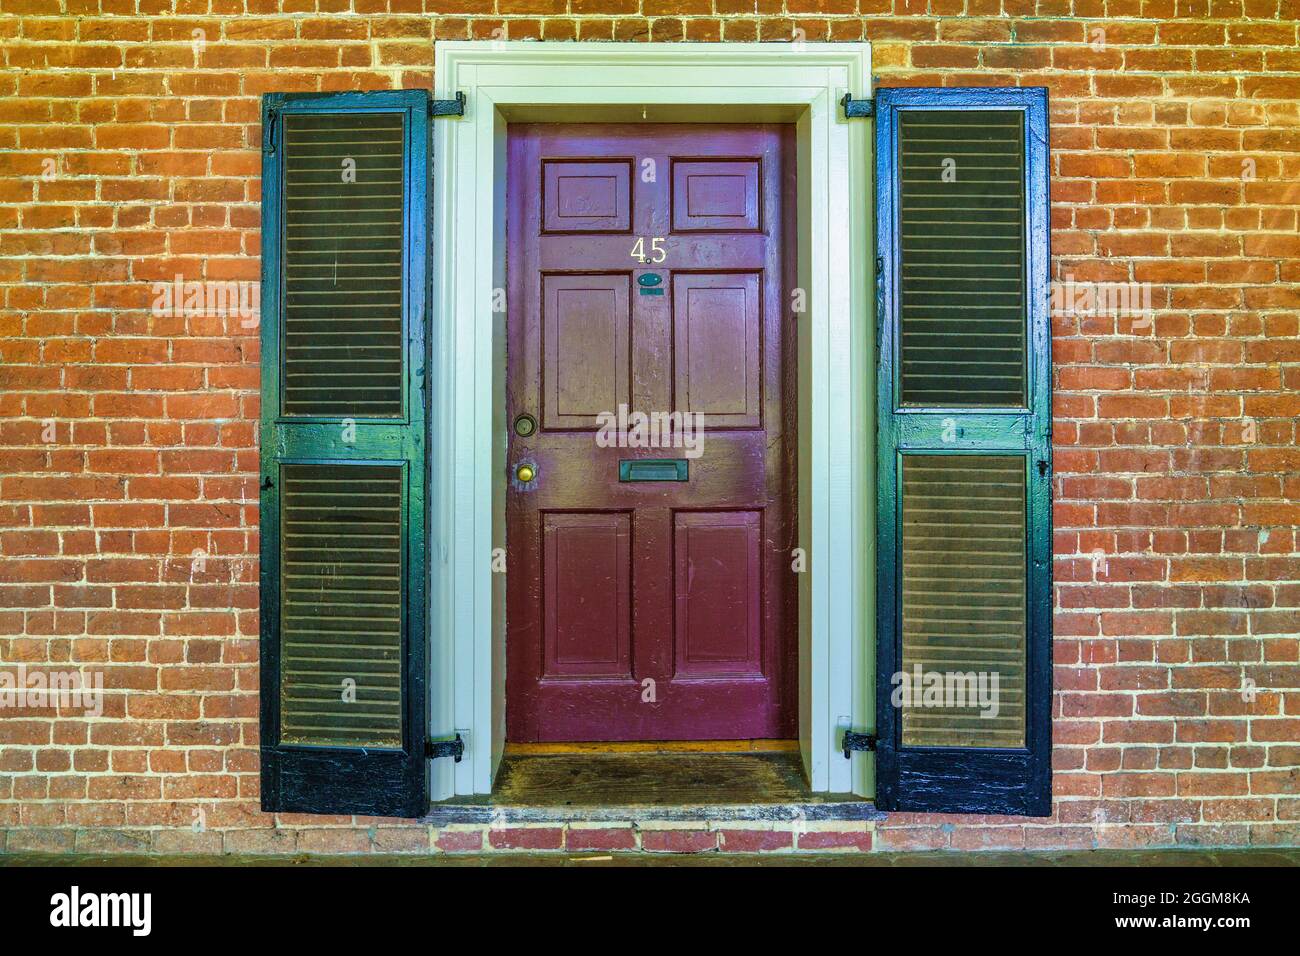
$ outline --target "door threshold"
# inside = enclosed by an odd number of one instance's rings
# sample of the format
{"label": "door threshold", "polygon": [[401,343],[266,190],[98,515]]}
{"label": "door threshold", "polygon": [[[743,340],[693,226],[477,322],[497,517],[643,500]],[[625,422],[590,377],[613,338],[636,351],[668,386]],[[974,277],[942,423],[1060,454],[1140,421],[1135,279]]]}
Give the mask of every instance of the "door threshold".
{"label": "door threshold", "polygon": [[799,753],[798,740],[778,739],[726,740],[613,741],[565,742],[506,742],[504,749],[504,757],[573,754],[609,754],[618,753],[635,754],[712,753],[717,754],[740,753]]}
{"label": "door threshold", "polygon": [[434,805],[425,821],[433,824],[496,821],[537,822],[580,820],[592,821],[685,820],[829,820],[882,818],[873,803],[851,794],[812,793],[806,785],[799,753],[778,752],[722,753],[589,753],[508,755],[503,758],[492,794],[455,798]]}

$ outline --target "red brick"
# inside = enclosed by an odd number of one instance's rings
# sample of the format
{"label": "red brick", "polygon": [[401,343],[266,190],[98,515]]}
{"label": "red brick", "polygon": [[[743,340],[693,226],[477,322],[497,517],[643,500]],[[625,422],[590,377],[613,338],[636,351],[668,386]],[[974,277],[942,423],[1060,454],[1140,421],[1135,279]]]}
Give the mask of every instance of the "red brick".
{"label": "red brick", "polygon": [[437,849],[444,852],[480,852],[483,848],[483,832],[473,830],[448,830],[444,829],[438,831],[434,842]]}
{"label": "red brick", "polygon": [[707,830],[671,830],[646,830],[641,833],[642,849],[652,852],[691,853],[715,850],[718,845],[718,833]]}
{"label": "red brick", "polygon": [[571,851],[620,851],[636,849],[636,836],[631,827],[615,828],[570,828],[566,831],[565,848]]}
{"label": "red brick", "polygon": [[799,833],[797,839],[797,850],[868,851],[872,849],[872,833],[865,830],[844,832],[815,830]]}
{"label": "red brick", "polygon": [[557,850],[562,848],[564,840],[564,829],[559,827],[504,827],[489,829],[488,840],[491,848],[498,849]]}
{"label": "red brick", "polygon": [[725,829],[720,831],[719,850],[728,853],[753,853],[793,848],[793,833],[787,830]]}

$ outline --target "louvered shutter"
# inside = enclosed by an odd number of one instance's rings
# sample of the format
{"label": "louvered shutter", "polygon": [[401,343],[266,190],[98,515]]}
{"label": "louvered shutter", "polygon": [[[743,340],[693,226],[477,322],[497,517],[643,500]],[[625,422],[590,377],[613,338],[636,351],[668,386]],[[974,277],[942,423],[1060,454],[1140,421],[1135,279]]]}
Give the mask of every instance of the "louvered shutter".
{"label": "louvered shutter", "polygon": [[266,95],[263,102],[261,525],[261,714],[262,804],[264,810],[413,817],[427,811],[425,661],[425,333],[430,99],[425,91]]}
{"label": "louvered shutter", "polygon": [[877,803],[885,810],[1050,814],[1051,599],[1050,331],[1048,309],[1048,161],[1046,89],[884,89],[876,100],[878,393]]}

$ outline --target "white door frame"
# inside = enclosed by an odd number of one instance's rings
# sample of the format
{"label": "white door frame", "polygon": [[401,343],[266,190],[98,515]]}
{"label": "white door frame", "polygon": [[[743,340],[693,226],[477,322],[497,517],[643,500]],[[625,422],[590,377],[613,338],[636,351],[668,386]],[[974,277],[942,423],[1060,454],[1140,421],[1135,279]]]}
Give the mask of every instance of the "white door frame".
{"label": "white door frame", "polygon": [[504,313],[493,311],[494,290],[505,290],[505,141],[509,121],[788,121],[797,125],[798,279],[807,307],[798,318],[799,540],[808,561],[799,583],[799,745],[813,791],[871,793],[870,761],[859,755],[846,762],[838,748],[841,731],[874,727],[874,517],[873,308],[869,293],[873,247],[869,121],[845,119],[839,102],[843,95],[870,96],[870,50],[866,43],[542,43],[526,41],[438,41],[435,45],[435,91],[443,97],[466,93],[465,116],[435,120],[429,382],[432,397],[430,455],[430,728],[436,735],[459,730],[466,738],[464,761],[431,761],[431,794],[436,801],[457,794],[489,793],[505,740],[505,574],[493,572],[493,549],[504,547],[505,443],[504,390]]}

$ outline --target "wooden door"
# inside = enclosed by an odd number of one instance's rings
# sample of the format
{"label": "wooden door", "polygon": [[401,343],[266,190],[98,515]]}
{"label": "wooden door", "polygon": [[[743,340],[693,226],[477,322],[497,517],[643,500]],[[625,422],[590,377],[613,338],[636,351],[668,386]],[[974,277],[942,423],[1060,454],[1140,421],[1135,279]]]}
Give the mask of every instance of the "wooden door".
{"label": "wooden door", "polygon": [[796,465],[794,382],[793,129],[785,125],[511,125],[508,144],[507,478],[507,739],[549,741],[789,738],[796,734],[797,639],[794,500]]}

